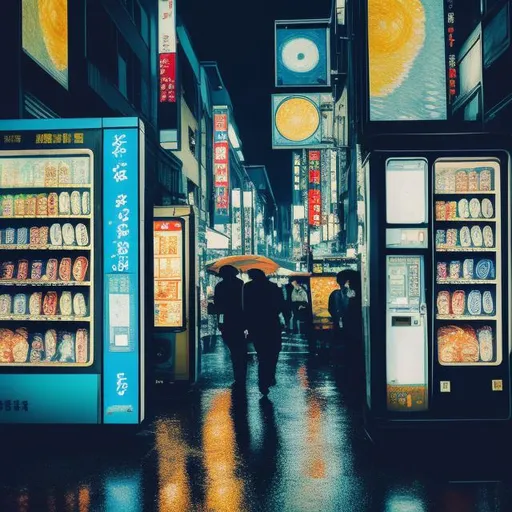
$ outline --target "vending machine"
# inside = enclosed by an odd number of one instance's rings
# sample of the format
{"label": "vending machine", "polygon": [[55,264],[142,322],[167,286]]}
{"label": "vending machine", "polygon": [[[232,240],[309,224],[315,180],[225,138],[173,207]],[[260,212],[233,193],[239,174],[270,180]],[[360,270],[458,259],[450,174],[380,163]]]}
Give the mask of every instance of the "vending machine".
{"label": "vending machine", "polygon": [[362,265],[364,336],[366,356],[367,390],[366,418],[368,428],[425,426],[434,422],[498,422],[510,418],[510,197],[510,156],[506,149],[511,143],[505,138],[469,134],[464,136],[435,135],[384,137],[374,140],[372,149],[361,163],[359,172],[363,174],[365,209],[363,214]]}
{"label": "vending machine", "polygon": [[190,206],[154,207],[153,226],[153,300],[154,306],[152,344],[154,384],[159,398],[169,397],[169,386],[177,384],[189,385],[195,382],[200,374],[199,321],[199,277],[197,245],[198,216],[194,207]]}
{"label": "vending machine", "polygon": [[142,293],[144,289],[144,126],[137,118],[107,119],[65,119],[0,121],[0,423],[49,424],[139,424],[144,418],[144,302]]}

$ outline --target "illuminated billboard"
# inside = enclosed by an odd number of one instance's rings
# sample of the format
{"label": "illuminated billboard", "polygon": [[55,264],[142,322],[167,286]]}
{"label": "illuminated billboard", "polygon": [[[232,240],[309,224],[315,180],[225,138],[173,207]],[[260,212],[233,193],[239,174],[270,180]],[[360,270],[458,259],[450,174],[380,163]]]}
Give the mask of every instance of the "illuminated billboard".
{"label": "illuminated billboard", "polygon": [[447,98],[444,0],[368,0],[369,103],[370,109],[370,121],[410,121],[447,120]]}
{"label": "illuminated billboard", "polygon": [[160,103],[176,103],[176,45],[177,41],[176,32],[176,15],[175,0],[160,0],[158,5],[159,11],[159,24],[158,28],[159,46],[159,89],[160,93],[159,98]]}
{"label": "illuminated billboard", "polygon": [[272,94],[272,143],[273,149],[287,149],[327,147],[326,137],[329,131],[329,125],[332,118],[333,104],[332,94],[310,93],[306,94]]}
{"label": "illuminated billboard", "polygon": [[304,87],[330,86],[329,53],[329,30],[328,26],[318,27],[306,22],[297,22],[277,21],[275,31],[276,71],[275,82],[277,87],[286,87],[291,86]]}
{"label": "illuminated billboard", "polygon": [[68,7],[67,0],[22,0],[22,46],[24,51],[42,68],[63,86],[68,89]]}
{"label": "illuminated billboard", "polygon": [[309,219],[309,225],[313,227],[319,227],[321,223],[322,196],[321,191],[321,152],[318,150],[308,150],[308,165],[309,187],[308,197],[309,213],[308,217]]}
{"label": "illuminated billboard", "polygon": [[213,114],[214,133],[213,154],[213,159],[214,187],[215,199],[214,208],[215,224],[228,224],[230,220],[230,194],[229,171],[229,142],[228,135],[229,117],[227,107],[219,107],[215,106]]}

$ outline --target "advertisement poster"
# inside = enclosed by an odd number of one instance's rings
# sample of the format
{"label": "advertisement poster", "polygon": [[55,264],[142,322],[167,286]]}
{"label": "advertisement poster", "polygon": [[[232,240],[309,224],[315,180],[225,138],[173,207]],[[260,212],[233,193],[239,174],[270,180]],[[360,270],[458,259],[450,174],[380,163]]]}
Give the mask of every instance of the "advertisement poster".
{"label": "advertisement poster", "polygon": [[332,327],[332,320],[328,310],[329,297],[333,291],[339,289],[335,276],[312,276],[310,281],[312,301],[313,323],[317,328],[328,329]]}
{"label": "advertisement poster", "polygon": [[329,85],[330,81],[328,45],[329,37],[329,28],[298,27],[288,28],[281,22],[276,22],[276,87],[289,86],[305,87],[312,86],[316,87]]}
{"label": "advertisement poster", "polygon": [[22,0],[22,49],[49,74],[67,89],[68,85],[68,7],[67,0]]}
{"label": "advertisement poster", "polygon": [[370,121],[408,121],[447,120],[447,92],[444,0],[368,0],[368,28]]}
{"label": "advertisement poster", "polygon": [[155,300],[154,313],[154,323],[155,327],[183,328],[184,324],[184,284],[183,280],[184,270],[183,249],[184,245],[183,232],[183,223],[178,220],[160,220],[153,223],[154,229],[154,296]]}
{"label": "advertisement poster", "polygon": [[139,414],[139,353],[140,333],[138,313],[139,309],[139,152],[139,131],[135,128],[104,129],[104,195],[103,199],[104,217],[103,249],[104,253],[104,374],[104,423],[137,423]]}
{"label": "advertisement poster", "polygon": [[229,171],[229,142],[228,135],[229,117],[227,107],[214,107],[214,156],[214,170],[215,210],[214,224],[225,224],[229,223],[230,217],[230,194]]}

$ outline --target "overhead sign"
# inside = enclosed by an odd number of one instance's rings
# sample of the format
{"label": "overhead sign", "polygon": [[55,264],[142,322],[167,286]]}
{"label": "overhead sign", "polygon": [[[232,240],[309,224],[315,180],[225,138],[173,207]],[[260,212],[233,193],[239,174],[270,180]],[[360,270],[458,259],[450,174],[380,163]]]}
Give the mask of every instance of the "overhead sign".
{"label": "overhead sign", "polygon": [[329,48],[329,29],[327,24],[304,20],[305,21],[276,21],[275,30],[276,72],[275,81],[276,87],[318,87],[330,85],[330,72],[329,65],[330,61]]}
{"label": "overhead sign", "polygon": [[214,224],[228,224],[230,221],[230,194],[229,171],[229,141],[228,136],[229,116],[227,107],[214,107],[213,112],[213,132],[214,136],[213,151],[213,155],[214,189],[215,193],[214,216]]}
{"label": "overhead sign", "polygon": [[309,211],[309,225],[313,227],[319,227],[321,224],[321,208],[322,204],[321,189],[321,152],[318,150],[308,150],[308,165],[309,187],[308,199]]}
{"label": "overhead sign", "polygon": [[330,119],[332,120],[333,100],[331,93],[312,93],[308,94],[272,94],[272,139],[273,149],[318,148],[332,146],[332,140],[328,140]]}
{"label": "overhead sign", "polygon": [[368,0],[369,103],[370,111],[370,121],[438,121],[447,119],[445,26],[445,0]]}

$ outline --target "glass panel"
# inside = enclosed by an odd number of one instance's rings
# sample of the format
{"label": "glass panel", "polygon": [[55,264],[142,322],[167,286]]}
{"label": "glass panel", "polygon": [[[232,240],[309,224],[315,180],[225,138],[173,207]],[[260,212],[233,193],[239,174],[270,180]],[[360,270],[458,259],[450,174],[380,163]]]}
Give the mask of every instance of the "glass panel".
{"label": "glass panel", "polygon": [[460,87],[459,96],[462,97],[470,91],[482,81],[482,61],[481,38],[478,38],[476,42],[459,63]]}
{"label": "glass panel", "polygon": [[387,394],[388,409],[395,411],[419,411],[428,409],[427,340],[427,322],[424,292],[423,258],[418,256],[387,256],[387,316],[386,352]]}
{"label": "glass panel", "polygon": [[440,159],[434,164],[435,200],[435,306],[436,314],[435,331],[437,358],[440,365],[499,365],[502,359],[501,324],[499,312],[501,308],[501,261],[499,257],[501,227],[500,222],[499,165],[496,161],[452,160]]}
{"label": "glass panel", "polygon": [[[93,220],[92,156],[74,150],[42,151],[36,156],[24,156],[21,150],[14,157],[10,151],[0,155],[0,366],[90,366],[93,362],[93,260],[94,232],[91,228]],[[83,133],[35,135],[43,141],[66,143],[83,139]]]}
{"label": "glass panel", "polygon": [[386,201],[387,223],[392,224],[421,224],[427,222],[427,162],[423,159],[408,159],[398,158],[396,159],[389,159],[386,163]]}

